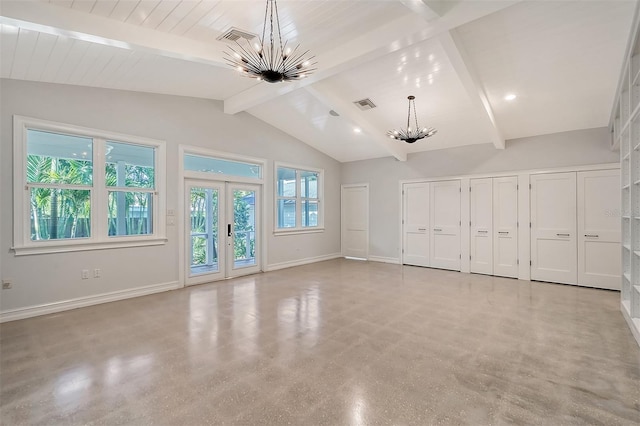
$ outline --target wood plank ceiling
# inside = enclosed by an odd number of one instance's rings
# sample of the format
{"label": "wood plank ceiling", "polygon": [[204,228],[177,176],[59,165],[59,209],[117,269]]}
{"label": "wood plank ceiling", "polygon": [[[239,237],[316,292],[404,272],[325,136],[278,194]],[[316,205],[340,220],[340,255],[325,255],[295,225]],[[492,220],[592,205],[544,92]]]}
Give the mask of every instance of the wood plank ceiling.
{"label": "wood plank ceiling", "polygon": [[[338,160],[349,161],[388,156],[403,160],[412,152],[488,143],[502,150],[507,139],[578,129],[606,126],[635,6],[634,1],[470,1],[390,0],[380,1],[282,0],[278,2],[283,37],[312,51],[318,59],[318,71],[301,82],[272,85],[241,77],[222,61],[226,43],[216,39],[233,26],[255,34],[262,31],[264,0],[57,0],[34,2],[3,0],[0,6],[0,77],[5,78],[198,97],[223,101],[225,113],[246,111]],[[388,139],[385,132],[406,122],[407,95],[415,95],[420,124],[440,130],[435,137],[410,145]],[[370,97],[378,107],[361,112],[352,102]],[[514,102],[503,99],[508,92],[518,94]],[[328,114],[332,109],[341,114],[337,118]]]}

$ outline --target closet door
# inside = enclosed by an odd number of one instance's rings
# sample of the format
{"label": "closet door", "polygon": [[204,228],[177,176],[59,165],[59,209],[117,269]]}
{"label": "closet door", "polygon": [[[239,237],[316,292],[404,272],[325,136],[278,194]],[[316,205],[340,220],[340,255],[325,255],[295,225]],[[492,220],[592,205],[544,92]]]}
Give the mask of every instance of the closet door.
{"label": "closet door", "polygon": [[482,179],[470,179],[470,236],[471,240],[470,253],[470,272],[490,275],[493,274],[493,178],[484,178]]}
{"label": "closet door", "polygon": [[530,176],[531,190],[531,279],[536,280],[572,284],[577,284],[577,251],[576,228],[576,172],[533,175]]}
{"label": "closet door", "polygon": [[456,270],[460,270],[460,193],[460,180],[431,182],[431,226],[430,267]]}
{"label": "closet door", "polygon": [[430,184],[425,182],[420,183],[403,184],[403,245],[402,264],[421,266],[429,266],[430,257],[429,252],[430,247],[429,240],[430,235],[429,230],[430,200]]}
{"label": "closet door", "polygon": [[355,184],[353,185],[342,185],[341,190],[341,203],[342,209],[341,213],[342,233],[342,256],[349,257],[364,259],[368,259],[369,233],[369,188],[368,184]]}
{"label": "closet door", "polygon": [[508,277],[517,278],[518,274],[518,190],[517,177],[512,177],[493,178],[493,224],[494,228],[493,241],[493,260],[494,258],[493,271],[494,275]]}
{"label": "closet door", "polygon": [[620,290],[621,266],[621,233],[619,216],[613,213],[620,210],[621,197],[618,188],[620,184],[620,170],[604,170],[598,171],[581,172],[577,173],[578,227],[578,284],[584,286]]}

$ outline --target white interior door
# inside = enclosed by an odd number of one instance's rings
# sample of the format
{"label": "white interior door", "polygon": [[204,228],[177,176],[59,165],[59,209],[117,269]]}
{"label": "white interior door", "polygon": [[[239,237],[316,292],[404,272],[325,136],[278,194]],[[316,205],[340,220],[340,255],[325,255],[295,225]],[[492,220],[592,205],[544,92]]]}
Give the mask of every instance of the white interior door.
{"label": "white interior door", "polygon": [[470,179],[470,236],[471,240],[470,247],[470,272],[492,275],[493,273],[493,182],[492,178],[484,178],[480,179]]}
{"label": "white interior door", "polygon": [[369,231],[369,189],[368,184],[360,184],[356,185],[342,185],[341,192],[342,220],[342,254],[346,257],[351,257],[364,259],[368,259]]}
{"label": "white interior door", "polygon": [[227,217],[226,230],[227,260],[226,264],[227,268],[226,277],[232,277],[256,273],[261,270],[260,259],[260,249],[261,197],[260,186],[242,183],[226,183],[226,199]]}
{"label": "white interior door", "polygon": [[556,173],[534,175],[530,175],[531,189],[531,279],[536,280],[572,284],[577,284],[576,194],[576,172]]}
{"label": "white interior door", "polygon": [[402,264],[421,266],[430,266],[430,258],[429,254],[430,222],[429,218],[430,214],[430,184],[425,182],[420,183],[415,183],[403,184],[403,225]]}
{"label": "white interior door", "polygon": [[459,180],[431,182],[430,213],[431,224],[430,241],[430,266],[436,268],[460,270],[461,259],[460,234],[460,218],[461,214],[460,207],[461,196],[460,191],[461,185]]}
{"label": "white interior door", "polygon": [[494,230],[493,238],[494,244],[493,259],[494,263],[493,268],[493,274],[499,276],[518,278],[518,177],[509,177],[493,178],[493,222]]}
{"label": "white interior door", "polygon": [[578,284],[584,286],[620,290],[621,264],[621,233],[619,217],[614,212],[620,211],[621,198],[619,189],[620,183],[620,170],[604,170],[598,171],[579,172],[577,176],[578,250]]}

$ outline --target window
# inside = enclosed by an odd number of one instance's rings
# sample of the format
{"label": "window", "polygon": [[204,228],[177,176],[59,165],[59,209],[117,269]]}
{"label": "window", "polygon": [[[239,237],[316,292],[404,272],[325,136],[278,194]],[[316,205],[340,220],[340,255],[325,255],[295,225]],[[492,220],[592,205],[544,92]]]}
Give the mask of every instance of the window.
{"label": "window", "polygon": [[322,187],[323,171],[284,165],[276,165],[276,231],[322,230]]}
{"label": "window", "polygon": [[18,254],[81,250],[117,246],[159,244],[165,241],[159,230],[164,228],[164,222],[158,213],[164,204],[164,181],[159,178],[159,165],[164,163],[164,142],[110,133],[15,116],[14,121],[14,160],[15,176],[14,203],[14,251]]}

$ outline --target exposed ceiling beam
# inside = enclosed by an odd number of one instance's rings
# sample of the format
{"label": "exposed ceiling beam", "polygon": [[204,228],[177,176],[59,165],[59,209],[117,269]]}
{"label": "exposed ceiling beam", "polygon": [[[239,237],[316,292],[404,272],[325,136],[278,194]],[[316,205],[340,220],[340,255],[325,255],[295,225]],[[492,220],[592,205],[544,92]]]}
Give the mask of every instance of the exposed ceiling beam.
{"label": "exposed ceiling beam", "polygon": [[456,73],[470,98],[472,103],[482,114],[487,121],[488,127],[491,133],[491,141],[497,149],[505,149],[505,139],[497,125],[493,111],[483,88],[472,67],[467,54],[462,44],[453,30],[442,34],[438,38]]}
{"label": "exposed ceiling beam", "polygon": [[431,7],[421,0],[397,0],[401,3],[406,7],[423,18],[424,20],[429,21],[435,20],[440,18],[440,15]]}
{"label": "exposed ceiling beam", "polygon": [[319,90],[317,86],[306,86],[305,90],[312,95],[329,109],[335,110],[344,118],[357,125],[372,141],[381,146],[391,155],[400,161],[407,161],[407,153],[398,145],[398,141],[390,139],[385,135],[385,131],[382,131],[368,121],[352,103],[345,101],[343,97],[326,87]]}
{"label": "exposed ceiling beam", "polygon": [[[496,12],[522,0],[506,0],[497,2],[491,1],[469,1],[461,2],[455,5],[441,17],[433,20],[424,25],[424,15],[412,14],[399,18],[373,30],[353,40],[317,56],[319,70],[303,80],[294,83],[280,84],[272,84],[262,83],[224,100],[224,112],[232,114],[251,108],[300,88],[305,87],[357,66],[417,43],[436,36],[466,23]],[[419,28],[415,31],[410,33],[410,28]]]}
{"label": "exposed ceiling beam", "polygon": [[130,50],[135,50],[178,59],[218,66],[228,67],[219,51],[214,44],[205,43],[134,25],[124,23],[111,19],[49,4],[44,2],[3,0],[0,12],[0,23],[49,34],[67,37]]}

